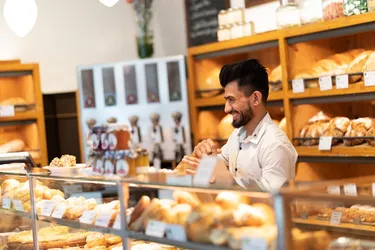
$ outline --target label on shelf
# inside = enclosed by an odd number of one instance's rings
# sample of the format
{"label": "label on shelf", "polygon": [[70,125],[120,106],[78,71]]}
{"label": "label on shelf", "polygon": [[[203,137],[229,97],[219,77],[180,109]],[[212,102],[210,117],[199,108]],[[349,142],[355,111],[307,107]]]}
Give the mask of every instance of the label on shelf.
{"label": "label on shelf", "polygon": [[318,147],[320,151],[327,151],[331,150],[332,146],[332,137],[328,136],[323,136],[321,137],[320,138],[319,143],[319,147]]}
{"label": "label on shelf", "polygon": [[341,221],[342,213],[343,212],[333,211],[331,216],[330,223],[330,224],[335,225],[339,225]]}
{"label": "label on shelf", "polygon": [[349,87],[349,84],[348,75],[339,75],[335,77],[336,81],[336,89],[345,89]]}
{"label": "label on shelf", "polygon": [[369,72],[364,72],[364,85],[367,86],[375,86],[375,71],[367,71]]}
{"label": "label on shelf", "polygon": [[265,239],[261,238],[251,237],[244,237],[242,241],[242,250],[251,250],[255,249],[260,250],[266,250],[268,249],[268,245]]}
{"label": "label on shelf", "polygon": [[78,184],[74,185],[63,185],[63,188],[65,195],[69,196],[75,193],[80,193],[84,190],[82,190],[82,186]]}
{"label": "label on shelf", "polygon": [[217,162],[217,157],[215,156],[206,156],[208,157],[203,157],[200,161],[200,163],[194,176],[193,183],[194,185],[201,186],[208,186],[210,183],[211,178],[216,166]]}
{"label": "label on shelf", "polygon": [[181,225],[168,224],[167,227],[166,231],[167,239],[173,240],[186,242],[187,240],[186,232],[184,227]]}
{"label": "label on shelf", "polygon": [[332,77],[330,76],[324,76],[319,78],[319,82],[320,90],[323,91],[332,90],[333,87],[332,82]]}
{"label": "label on shelf", "polygon": [[328,190],[327,188],[328,194],[335,195],[340,195],[340,186],[336,185],[334,186],[328,186]]}
{"label": "label on shelf", "polygon": [[187,175],[183,176],[175,176],[167,177],[166,182],[169,185],[189,186],[191,186],[193,181],[193,179],[192,175]]}
{"label": "label on shelf", "polygon": [[121,218],[120,214],[118,214],[115,219],[113,226],[112,226],[114,229],[121,230]]}
{"label": "label on shelf", "polygon": [[55,208],[51,216],[51,217],[59,219],[63,219],[62,218],[65,212],[66,208],[67,207],[63,204],[58,204]]}
{"label": "label on shelf", "polygon": [[24,212],[24,208],[21,200],[12,200],[13,205],[16,211]]}
{"label": "label on shelf", "polygon": [[150,220],[147,225],[145,234],[150,236],[162,238],[163,237],[166,230],[167,224],[163,222],[152,220]]}
{"label": "label on shelf", "polygon": [[56,202],[55,202],[51,200],[48,200],[44,202],[42,212],[41,210],[41,215],[50,217],[54,208],[55,208]]}
{"label": "label on shelf", "polygon": [[345,184],[344,187],[344,194],[348,196],[357,196],[357,189],[356,184],[352,183],[348,183],[350,184]]}
{"label": "label on shelf", "polygon": [[292,80],[292,87],[293,93],[301,93],[305,92],[304,80],[302,79],[296,79]]}
{"label": "label on shelf", "polygon": [[7,198],[3,198],[2,203],[2,208],[6,209],[10,209],[11,205],[11,199]]}
{"label": "label on shelf", "polygon": [[374,198],[375,196],[375,182],[373,183],[372,184],[372,194]]}
{"label": "label on shelf", "polygon": [[0,108],[0,117],[11,117],[15,116],[15,112],[14,107],[13,105],[1,105]]}
{"label": "label on shelf", "polygon": [[80,223],[91,224],[93,224],[94,219],[96,214],[96,212],[92,210],[88,211],[86,211],[88,210],[84,211],[82,215],[79,219]]}
{"label": "label on shelf", "polygon": [[105,214],[100,214],[96,219],[95,224],[96,226],[107,227],[108,227],[111,219],[112,215],[111,213],[103,213]]}

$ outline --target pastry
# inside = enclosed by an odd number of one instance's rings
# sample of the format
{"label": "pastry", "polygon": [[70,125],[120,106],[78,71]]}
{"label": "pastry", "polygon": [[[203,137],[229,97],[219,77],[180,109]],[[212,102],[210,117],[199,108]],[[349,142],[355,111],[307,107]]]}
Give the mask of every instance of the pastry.
{"label": "pastry", "polygon": [[105,234],[105,238],[107,245],[114,245],[122,242],[122,240],[120,236],[113,235],[109,234]]}
{"label": "pastry", "polygon": [[97,232],[90,232],[87,236],[86,241],[86,245],[87,247],[92,248],[98,246],[106,246],[106,240],[105,236],[101,233]]}
{"label": "pastry", "polygon": [[76,166],[76,157],[71,155],[62,155],[60,159],[56,157],[52,160],[49,166],[52,167],[71,167]]}
{"label": "pastry", "polygon": [[139,217],[144,211],[150,203],[150,198],[147,196],[142,196],[140,200],[138,202],[134,209],[134,210],[131,215],[130,221],[129,221],[128,225],[132,224],[133,222],[139,218]]}
{"label": "pastry", "polygon": [[[346,71],[347,74],[360,73],[364,72],[365,68],[364,67],[367,60],[367,59],[372,52],[373,51],[364,51],[355,58],[349,65]],[[349,81],[350,83],[354,83],[360,80],[361,79],[361,75],[352,75],[354,76],[349,76]]]}
{"label": "pastry", "polygon": [[263,223],[266,224],[273,225],[276,223],[275,219],[275,215],[274,211],[272,207],[264,203],[255,203],[251,205],[254,208],[260,211],[261,216],[263,219]]}
{"label": "pastry", "polygon": [[116,249],[120,250],[124,250],[123,249],[122,243],[117,243],[119,244],[115,244],[108,247],[109,250],[118,250]]}
{"label": "pastry", "polygon": [[1,145],[0,146],[0,153],[6,153],[15,152],[19,152],[24,150],[26,146],[24,141],[19,139],[14,139],[16,140],[12,140]]}
{"label": "pastry", "polygon": [[170,210],[170,215],[167,222],[166,223],[172,224],[185,225],[188,217],[190,214],[192,210],[192,209],[191,205],[187,204],[179,204],[175,206]]}
{"label": "pastry", "polygon": [[215,202],[220,205],[223,209],[236,209],[240,203],[249,203],[249,199],[247,197],[243,197],[233,192],[226,191],[224,192],[219,193],[215,199]]}
{"label": "pastry", "polygon": [[264,224],[265,222],[265,215],[262,214],[261,210],[253,207],[249,205],[241,204],[239,204],[238,209],[234,211],[234,220],[237,226],[241,227],[244,226],[260,226]]}
{"label": "pastry", "polygon": [[[374,120],[371,118],[360,118],[358,119],[352,120],[345,134],[345,137],[362,137],[366,135],[368,130],[372,127],[374,126]],[[358,145],[364,142],[366,140],[362,139],[344,139],[344,144],[347,146],[351,146]]]}
{"label": "pastry", "polygon": [[182,191],[174,191],[173,196],[177,203],[182,204],[188,204],[192,206],[193,208],[199,206],[201,203],[199,199],[195,196],[192,194],[188,192]]}

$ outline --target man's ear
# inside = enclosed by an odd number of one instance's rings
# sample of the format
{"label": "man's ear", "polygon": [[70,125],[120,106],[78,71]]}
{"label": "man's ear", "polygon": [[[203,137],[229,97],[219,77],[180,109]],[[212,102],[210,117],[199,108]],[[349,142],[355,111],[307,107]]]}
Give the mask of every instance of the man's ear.
{"label": "man's ear", "polygon": [[257,105],[261,104],[262,100],[262,93],[258,91],[255,91],[253,94],[253,103],[251,103],[255,106],[259,106]]}

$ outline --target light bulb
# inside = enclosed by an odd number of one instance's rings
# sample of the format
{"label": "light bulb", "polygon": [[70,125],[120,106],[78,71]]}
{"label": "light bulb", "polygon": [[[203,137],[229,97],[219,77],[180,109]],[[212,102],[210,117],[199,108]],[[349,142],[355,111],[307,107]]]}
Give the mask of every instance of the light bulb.
{"label": "light bulb", "polygon": [[20,37],[26,36],[32,29],[35,24],[37,16],[37,6],[34,0],[6,0],[4,7],[4,16],[7,23],[9,27],[14,33]]}
{"label": "light bulb", "polygon": [[99,0],[101,3],[108,7],[111,7],[115,5],[119,0]]}

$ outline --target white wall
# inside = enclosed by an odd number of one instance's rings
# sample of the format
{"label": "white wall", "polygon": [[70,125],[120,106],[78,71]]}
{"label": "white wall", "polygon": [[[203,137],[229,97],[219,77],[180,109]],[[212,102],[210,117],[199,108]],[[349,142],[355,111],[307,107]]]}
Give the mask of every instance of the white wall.
{"label": "white wall", "polygon": [[[132,6],[124,0],[120,0],[114,7],[110,8],[103,5],[97,0],[36,0],[38,7],[38,16],[36,24],[32,31],[24,38],[19,38],[10,31],[2,15],[4,0],[0,0],[0,60],[20,58],[24,62],[36,62],[40,64],[42,93],[54,93],[75,91],[77,87],[76,66],[81,65],[119,61],[137,58],[135,39],[135,27]],[[185,54],[187,47],[185,25],[184,0],[154,0],[153,6],[154,10],[155,57],[181,54]]]}

